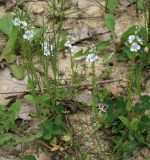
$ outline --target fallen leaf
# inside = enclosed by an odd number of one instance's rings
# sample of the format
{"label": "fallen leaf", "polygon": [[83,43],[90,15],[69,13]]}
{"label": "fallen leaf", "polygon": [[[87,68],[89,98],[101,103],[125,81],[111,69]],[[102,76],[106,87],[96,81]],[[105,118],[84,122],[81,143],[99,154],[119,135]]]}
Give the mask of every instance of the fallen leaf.
{"label": "fallen leaf", "polygon": [[115,96],[117,96],[120,92],[119,87],[117,85],[113,84],[112,84],[110,85],[109,85],[106,87],[109,92],[110,92]]}
{"label": "fallen leaf", "polygon": [[72,139],[71,135],[67,134],[69,135],[64,135],[61,139],[66,142],[73,140]]}

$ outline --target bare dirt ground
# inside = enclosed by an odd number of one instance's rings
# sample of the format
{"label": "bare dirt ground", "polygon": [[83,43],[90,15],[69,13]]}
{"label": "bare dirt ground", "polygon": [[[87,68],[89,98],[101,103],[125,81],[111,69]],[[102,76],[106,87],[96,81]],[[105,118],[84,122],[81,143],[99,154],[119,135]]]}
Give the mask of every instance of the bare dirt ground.
{"label": "bare dirt ground", "polygon": [[[105,25],[104,20],[104,16],[105,10],[96,4],[95,0],[71,0],[66,6],[66,13],[70,13],[75,12],[72,14],[68,14],[65,18],[64,24],[64,28],[68,33],[72,34],[76,44],[78,41],[78,48],[85,48],[91,45],[96,42],[103,40],[107,40],[111,38],[111,37]],[[97,145],[93,136],[93,128],[94,120],[90,111],[86,112],[76,111],[78,112],[74,114],[69,116],[68,119],[75,138],[75,141],[80,144],[83,150],[88,150],[91,155],[92,159],[98,160],[96,146]],[[28,154],[33,154],[37,156],[37,160],[48,160],[52,159],[57,160],[61,159],[58,154],[50,153],[47,147],[46,147],[38,141],[31,144],[27,144],[23,146],[19,145],[16,148],[10,147],[9,151],[7,150],[0,150],[0,160],[17,160],[20,158],[17,158],[21,152]],[[131,6],[126,0],[120,0],[119,3],[120,5],[118,13],[116,15],[116,28],[115,28],[118,40],[124,31],[134,24],[143,25],[143,15],[136,16],[135,5]],[[30,12],[30,16],[35,20],[35,27],[41,27],[43,23],[43,16],[45,21],[51,29],[51,17],[50,17],[46,2],[43,0],[30,1],[22,0],[18,3],[24,7],[28,7]],[[104,85],[105,88],[115,96],[119,95],[124,93],[124,88],[126,85],[126,76],[128,73],[128,64],[121,62],[114,61],[114,65],[110,67],[111,72],[109,76],[111,80],[112,79],[121,78],[123,81]],[[26,86],[27,82],[27,76],[23,81],[19,81],[12,77],[8,68],[3,68],[5,69],[0,69],[0,93],[24,91],[28,88]],[[71,75],[71,71],[68,66],[70,66],[70,58],[68,54],[64,59],[62,53],[60,53],[60,71],[65,73],[67,78]],[[79,95],[75,95],[75,100],[82,102],[86,102],[90,106],[92,102],[92,97],[90,91],[86,90],[80,93]],[[21,112],[19,118],[29,121],[34,125],[34,122],[28,114],[33,108],[34,111],[34,105],[33,107],[23,103]],[[8,12],[13,12],[14,7],[15,3],[13,0],[6,0],[6,4],[0,5],[0,18]],[[83,67],[84,61],[81,59],[75,61],[78,66],[78,72],[84,72],[89,75],[90,73],[88,66],[87,65],[86,72]],[[96,69],[97,75],[100,75],[103,69],[103,64],[100,55],[100,59],[96,65]],[[0,104],[7,104],[6,96],[14,95],[14,93],[10,94],[0,94]],[[0,33],[0,53],[5,45],[6,40],[4,36]],[[99,138],[102,146],[107,148],[109,144],[106,140]],[[142,149],[142,153],[147,157],[150,157],[150,154],[147,149]],[[137,157],[139,158],[134,158],[134,160],[145,160],[141,157]],[[103,132],[99,132],[99,137],[104,137]],[[150,92],[150,84],[147,90],[148,95]],[[101,3],[105,5],[105,0],[101,0]],[[37,68],[41,68],[40,67],[37,63]],[[77,10],[82,9],[82,12]]]}

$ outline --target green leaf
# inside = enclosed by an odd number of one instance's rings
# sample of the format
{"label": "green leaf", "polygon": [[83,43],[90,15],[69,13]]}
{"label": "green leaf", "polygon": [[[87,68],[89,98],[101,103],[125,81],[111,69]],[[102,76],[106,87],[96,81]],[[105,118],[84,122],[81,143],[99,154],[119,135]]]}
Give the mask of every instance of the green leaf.
{"label": "green leaf", "polygon": [[37,139],[38,138],[37,135],[26,135],[28,136],[24,136],[24,140],[23,143],[30,142],[31,142]]}
{"label": "green leaf", "polygon": [[8,54],[4,56],[5,60],[9,63],[14,63],[16,60],[16,56],[13,52],[10,54]]}
{"label": "green leaf", "polygon": [[42,28],[36,28],[32,31],[34,31],[34,35],[32,39],[32,41],[36,39],[37,37],[41,36],[45,28],[44,29]]}
{"label": "green leaf", "polygon": [[150,100],[150,96],[146,95],[145,95],[141,97],[141,102],[136,104],[136,108],[135,111],[138,115],[139,114],[143,113],[144,115],[148,110],[149,112]]}
{"label": "green leaf", "polygon": [[114,120],[117,120],[118,116],[118,112],[116,115],[116,110],[114,110],[115,106],[114,107],[114,102],[112,100],[108,100],[107,104],[109,107],[108,106],[108,111],[106,115],[107,115],[106,118],[106,123],[110,124],[116,121]]}
{"label": "green leaf", "polygon": [[118,6],[118,1],[116,0],[107,0],[107,10],[108,8],[110,13],[111,11],[111,13],[115,11],[116,11],[116,10]]}
{"label": "green leaf", "polygon": [[126,41],[130,35],[134,34],[136,30],[136,26],[134,26],[130,27],[122,36],[121,39],[122,41]]}
{"label": "green leaf", "polygon": [[124,101],[123,97],[119,96],[118,98],[117,96],[117,109],[119,114],[125,113],[125,107],[124,106],[126,105],[126,101]]}
{"label": "green leaf", "polygon": [[78,51],[78,52],[74,54],[74,58],[76,59],[80,58],[80,59],[85,57],[85,55],[83,51],[84,50],[82,50]]}
{"label": "green leaf", "polygon": [[35,134],[32,134],[24,136],[20,136],[16,135],[14,136],[14,140],[12,141],[13,145],[19,144],[22,143],[30,142],[42,137],[42,135],[41,131],[39,131]]}
{"label": "green leaf", "polygon": [[45,120],[42,124],[43,129],[47,131],[51,131],[53,127],[53,125],[51,121],[49,120]]}
{"label": "green leaf", "polygon": [[147,40],[148,36],[148,32],[146,28],[145,27],[141,27],[139,33],[140,37],[141,37],[145,40]]}
{"label": "green leaf", "polygon": [[25,158],[25,160],[36,160],[35,156],[33,155],[27,155]]}
{"label": "green leaf", "polygon": [[123,51],[127,56],[130,60],[134,59],[136,55],[135,53],[131,52],[129,47],[124,47]]}
{"label": "green leaf", "polygon": [[111,41],[103,41],[99,42],[96,46],[96,51],[99,52],[105,49],[107,48],[105,47],[108,47],[111,43]]}
{"label": "green leaf", "polygon": [[133,118],[131,122],[130,123],[130,128],[136,131],[138,127],[139,120],[137,118]]}
{"label": "green leaf", "polygon": [[140,121],[138,125],[138,129],[141,131],[147,130],[148,131],[150,124],[150,118],[147,116],[143,115],[142,117],[141,115]]}
{"label": "green leaf", "polygon": [[13,19],[12,15],[8,14],[6,15],[4,15],[0,20],[0,32],[2,32],[9,36],[10,36],[10,35],[12,32],[13,25],[12,22],[12,17]]}
{"label": "green leaf", "polygon": [[19,114],[21,106],[21,103],[17,101],[18,102],[16,102],[11,105],[9,110],[10,110],[15,113],[15,117]]}
{"label": "green leaf", "polygon": [[117,143],[122,141],[122,137],[118,136],[114,136],[112,139],[112,140],[115,144],[119,144]]}
{"label": "green leaf", "polygon": [[126,127],[129,127],[129,122],[128,118],[127,118],[123,116],[119,116],[119,118],[123,123]]}
{"label": "green leaf", "polygon": [[16,78],[19,80],[22,80],[24,78],[24,74],[22,69],[16,64],[10,64],[9,67],[11,71],[11,72],[14,76]]}
{"label": "green leaf", "polygon": [[52,137],[52,132],[50,131],[45,131],[42,136],[42,138],[46,140],[50,140]]}
{"label": "green leaf", "polygon": [[150,125],[150,117],[149,117],[145,115],[143,115],[142,117],[141,115],[140,121],[141,121]]}
{"label": "green leaf", "polygon": [[135,137],[135,131],[131,129],[130,128],[128,135],[129,139],[133,141]]}
{"label": "green leaf", "polygon": [[47,119],[48,120],[45,120],[42,124],[42,132],[43,130],[42,138],[46,140],[50,140],[52,137],[53,125],[52,121],[51,121]]}
{"label": "green leaf", "polygon": [[130,112],[132,108],[132,104],[130,100],[128,100],[126,104],[126,108],[127,112]]}
{"label": "green leaf", "polygon": [[35,137],[36,139],[41,138],[43,133],[42,130],[38,130],[40,131],[37,131]]}
{"label": "green leaf", "polygon": [[109,30],[113,33],[111,34],[115,34],[115,19],[113,15],[111,14],[106,14],[104,18],[105,18],[105,22],[108,29]]}
{"label": "green leaf", "polygon": [[54,124],[58,126],[64,125],[63,124],[63,122],[61,116],[57,115],[54,120]]}
{"label": "green leaf", "polygon": [[33,104],[35,104],[35,102],[34,97],[30,94],[27,95],[26,96],[25,94],[24,99]]}
{"label": "green leaf", "polygon": [[0,135],[0,145],[2,145],[6,142],[13,138],[13,135],[10,133],[7,133]]}
{"label": "green leaf", "polygon": [[56,136],[62,136],[63,134],[63,130],[62,129],[58,127],[54,127],[53,130],[53,134]]}
{"label": "green leaf", "polygon": [[122,144],[123,145],[119,147],[121,147],[121,151],[125,153],[123,154],[128,153],[129,150],[133,151],[136,147],[137,148],[137,146],[135,144],[135,143],[128,141],[126,143]]}
{"label": "green leaf", "polygon": [[38,100],[39,104],[44,105],[48,103],[49,103],[50,98],[49,94],[43,94],[38,96]]}
{"label": "green leaf", "polygon": [[141,83],[142,73],[142,69],[139,65],[136,69],[135,74],[135,86],[139,94],[141,93]]}
{"label": "green leaf", "polygon": [[139,10],[143,10],[145,13],[146,7],[145,2],[143,1],[137,1],[137,7]]}
{"label": "green leaf", "polygon": [[17,29],[13,27],[11,34],[10,32],[10,37],[7,42],[5,47],[2,53],[2,55],[6,60],[8,63],[13,63],[16,59],[16,55],[14,55],[14,49],[16,48],[17,38],[19,33]]}

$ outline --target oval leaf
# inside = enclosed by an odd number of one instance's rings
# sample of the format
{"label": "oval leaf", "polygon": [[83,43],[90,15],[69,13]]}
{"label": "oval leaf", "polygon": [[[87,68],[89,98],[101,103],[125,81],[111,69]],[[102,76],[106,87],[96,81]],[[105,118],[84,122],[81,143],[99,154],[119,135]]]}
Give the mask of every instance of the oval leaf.
{"label": "oval leaf", "polygon": [[126,127],[129,127],[129,122],[128,118],[127,118],[123,116],[119,116],[119,118],[123,123]]}
{"label": "oval leaf", "polygon": [[14,76],[16,78],[19,80],[22,80],[24,78],[24,74],[22,69],[16,64],[12,64],[10,65],[9,66],[9,67],[11,71],[11,72]]}

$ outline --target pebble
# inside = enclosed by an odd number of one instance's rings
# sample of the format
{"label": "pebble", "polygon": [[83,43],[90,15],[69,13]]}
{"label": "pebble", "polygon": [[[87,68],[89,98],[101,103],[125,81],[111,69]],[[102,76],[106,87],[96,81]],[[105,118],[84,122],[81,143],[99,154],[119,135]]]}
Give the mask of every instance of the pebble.
{"label": "pebble", "polygon": [[43,26],[43,21],[44,21],[44,24],[48,22],[48,20],[45,16],[43,20],[43,18],[42,16],[38,15],[37,15],[35,23],[35,27],[37,27],[38,28]]}
{"label": "pebble", "polygon": [[32,6],[32,12],[35,14],[40,14],[44,12],[44,10],[45,10],[43,5],[41,4],[43,3],[34,3]]}
{"label": "pebble", "polygon": [[135,0],[129,0],[131,1],[123,0],[119,0],[119,4],[124,6],[127,7],[131,4],[132,4],[137,1]]}

